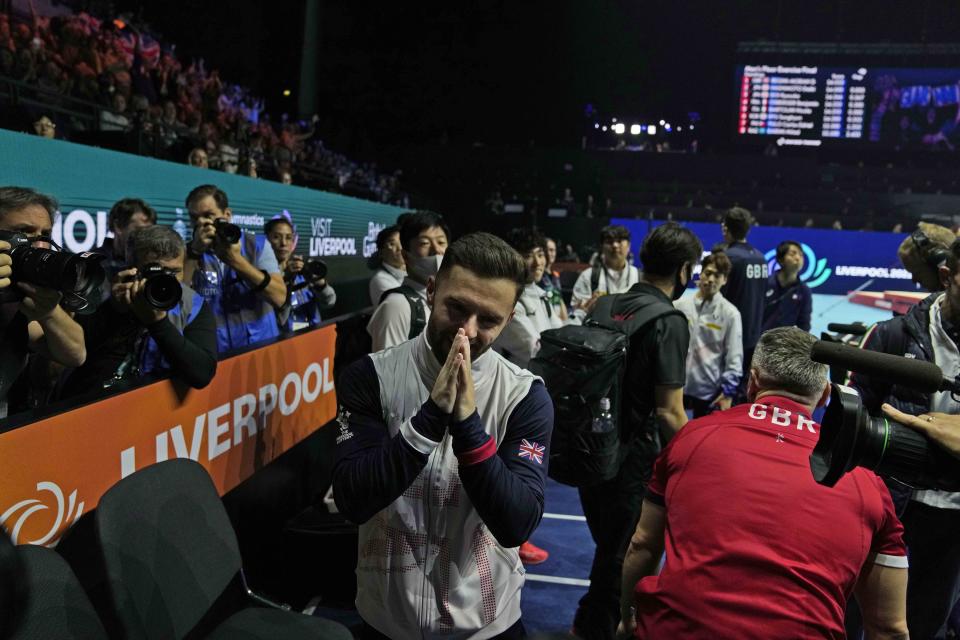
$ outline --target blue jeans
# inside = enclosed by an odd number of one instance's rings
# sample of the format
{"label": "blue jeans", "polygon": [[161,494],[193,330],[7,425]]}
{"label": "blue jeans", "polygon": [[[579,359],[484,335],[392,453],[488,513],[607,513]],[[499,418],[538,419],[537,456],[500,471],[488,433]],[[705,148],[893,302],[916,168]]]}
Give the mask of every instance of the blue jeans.
{"label": "blue jeans", "polygon": [[907,602],[907,618],[910,637],[924,640],[945,638],[947,619],[960,594],[960,510],[935,508],[915,501],[910,501],[901,519],[905,530],[905,539],[909,552],[909,563]]}

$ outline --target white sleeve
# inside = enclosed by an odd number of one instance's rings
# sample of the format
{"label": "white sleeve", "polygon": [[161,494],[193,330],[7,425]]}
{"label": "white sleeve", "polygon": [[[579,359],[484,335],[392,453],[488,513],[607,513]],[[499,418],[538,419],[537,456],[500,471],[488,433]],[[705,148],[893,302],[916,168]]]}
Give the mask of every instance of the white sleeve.
{"label": "white sleeve", "polygon": [[571,299],[571,304],[574,308],[578,307],[586,302],[592,297],[591,280],[592,268],[588,268],[581,272],[577,279],[573,288]]}
{"label": "white sleeve", "polygon": [[526,367],[539,350],[540,346],[539,333],[532,322],[526,315],[525,309],[518,303],[516,307],[514,316],[507,324],[493,345],[496,350],[507,358],[513,363],[521,367]]}
{"label": "white sleeve", "polygon": [[412,320],[409,303],[405,296],[398,294],[394,294],[389,296],[378,306],[366,328],[372,339],[372,351],[376,352],[407,341]]}
{"label": "white sleeve", "polygon": [[383,279],[380,275],[383,271],[379,271],[371,277],[368,288],[371,304],[375,306],[378,306],[383,293],[388,290]]}

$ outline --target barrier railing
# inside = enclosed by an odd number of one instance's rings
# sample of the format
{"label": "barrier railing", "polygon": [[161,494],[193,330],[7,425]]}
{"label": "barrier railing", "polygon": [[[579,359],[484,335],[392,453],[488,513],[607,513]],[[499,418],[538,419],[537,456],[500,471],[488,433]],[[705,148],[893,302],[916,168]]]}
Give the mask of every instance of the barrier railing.
{"label": "barrier railing", "polygon": [[219,361],[216,378],[205,389],[189,389],[171,380],[163,380],[12,427],[23,420],[16,417],[0,422],[0,466],[4,471],[4,480],[0,485],[0,520],[16,543],[51,545],[83,514],[95,508],[101,496],[118,480],[147,465],[173,457],[190,457],[205,466],[222,495],[332,420],[337,414],[333,372],[337,324],[358,314],[331,319],[319,327]]}

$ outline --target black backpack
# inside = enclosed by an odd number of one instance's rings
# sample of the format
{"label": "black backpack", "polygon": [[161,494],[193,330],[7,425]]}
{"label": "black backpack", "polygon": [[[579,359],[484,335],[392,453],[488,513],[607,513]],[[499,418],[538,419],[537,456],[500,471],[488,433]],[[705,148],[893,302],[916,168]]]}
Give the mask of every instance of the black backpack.
{"label": "black backpack", "polygon": [[[628,426],[620,424],[622,384],[627,362],[630,338],[661,317],[684,314],[671,305],[646,294],[624,293],[600,298],[585,325],[571,325],[541,332],[541,350],[528,366],[529,370],[543,379],[554,404],[555,420],[550,449],[549,475],[559,482],[573,486],[590,486],[613,478],[619,470],[621,459],[620,444]],[[599,414],[600,399],[609,397],[613,418],[618,428],[608,432],[592,432],[593,419]]]}
{"label": "black backpack", "polygon": [[[369,313],[362,313],[337,324],[337,334],[334,361],[334,382],[336,386],[339,377],[339,373],[351,363],[372,352],[372,338],[366,329],[373,314]],[[422,297],[411,287],[407,285],[401,286],[385,291],[380,298],[380,304],[390,295],[395,293],[403,295],[409,303],[411,312],[411,322],[408,339],[416,338],[423,330],[426,325],[426,315],[422,303]]]}

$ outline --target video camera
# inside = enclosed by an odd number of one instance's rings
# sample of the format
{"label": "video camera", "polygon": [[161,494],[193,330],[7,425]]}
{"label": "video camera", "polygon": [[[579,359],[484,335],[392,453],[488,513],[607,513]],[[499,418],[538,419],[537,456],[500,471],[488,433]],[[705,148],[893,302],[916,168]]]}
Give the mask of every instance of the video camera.
{"label": "video camera", "polygon": [[[885,417],[872,417],[864,409],[860,398],[855,390],[840,384],[832,384],[831,398],[822,421],[819,440],[809,459],[814,478],[820,484],[832,487],[846,473],[859,466],[864,467],[918,489],[960,490],[960,462],[921,433]],[[927,393],[948,391],[955,395],[960,394],[960,380],[947,380],[935,364],[877,352],[860,349],[833,342],[818,341],[812,348],[811,360],[875,377]]]}
{"label": "video camera", "polygon": [[[12,261],[13,283],[22,282],[60,291],[62,295],[61,306],[68,311],[88,311],[100,303],[100,296],[96,293],[107,276],[101,263],[103,256],[92,252],[75,254],[56,249],[39,248],[31,245],[39,239],[27,237],[24,233],[0,230],[0,239],[12,245],[9,251]],[[23,298],[23,292],[12,286],[0,292],[0,302],[13,302]],[[47,237],[38,240],[53,243]]]}

